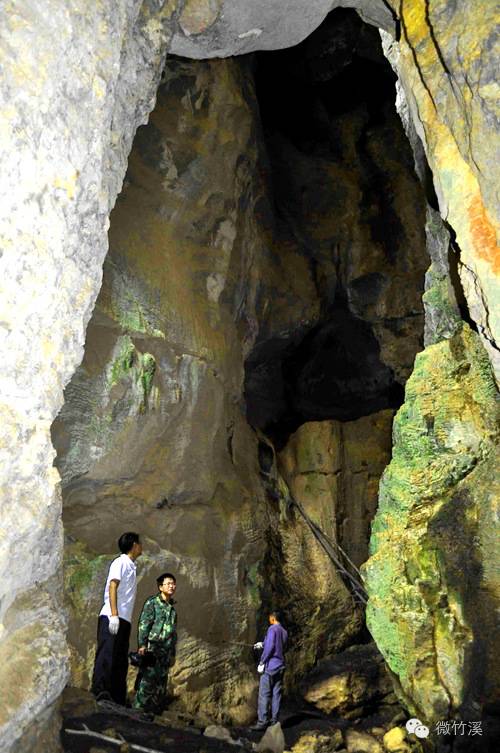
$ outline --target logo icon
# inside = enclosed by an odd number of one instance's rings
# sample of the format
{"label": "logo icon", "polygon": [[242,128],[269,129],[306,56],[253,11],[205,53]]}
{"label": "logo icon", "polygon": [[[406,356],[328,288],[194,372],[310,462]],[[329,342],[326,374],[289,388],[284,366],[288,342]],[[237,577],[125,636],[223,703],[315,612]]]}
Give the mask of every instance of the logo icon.
{"label": "logo icon", "polygon": [[405,726],[409,734],[415,734],[419,738],[424,738],[428,737],[429,733],[429,728],[422,723],[418,718],[412,718],[407,721]]}

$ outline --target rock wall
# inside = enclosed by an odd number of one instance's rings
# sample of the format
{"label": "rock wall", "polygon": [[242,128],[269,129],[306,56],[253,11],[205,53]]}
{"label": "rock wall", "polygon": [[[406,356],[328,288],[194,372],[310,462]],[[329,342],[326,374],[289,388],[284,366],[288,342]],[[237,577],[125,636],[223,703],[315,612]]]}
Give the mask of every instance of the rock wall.
{"label": "rock wall", "polygon": [[458,714],[463,718],[476,719],[497,703],[500,673],[493,647],[498,638],[494,615],[498,601],[498,550],[493,543],[495,495],[493,469],[498,461],[498,402],[489,361],[477,335],[464,325],[454,336],[430,346],[417,356],[414,371],[406,386],[406,401],[395,418],[393,459],[382,477],[378,510],[372,530],[371,555],[365,567],[369,595],[367,619],[370,631],[400,683],[406,703],[421,718],[431,722]]}
{"label": "rock wall", "polygon": [[[376,510],[378,485],[381,473],[390,459],[390,441],[393,412],[388,410],[350,422],[326,421],[305,423],[292,435],[284,448],[278,453],[275,470],[279,486],[279,519],[274,522],[270,544],[264,569],[272,583],[275,596],[287,617],[287,622],[295,638],[289,649],[289,667],[286,680],[289,687],[296,687],[308,672],[322,659],[342,651],[360,636],[364,623],[363,611],[328,554],[315,537],[310,526],[311,521],[332,543],[338,543],[356,565],[366,561],[370,525]],[[300,509],[294,506],[295,501],[300,504]]]}
{"label": "rock wall", "polygon": [[0,13],[0,63],[2,70],[0,117],[0,158],[2,167],[0,234],[1,242],[1,403],[2,529],[5,533],[0,563],[9,576],[0,585],[0,683],[4,691],[0,714],[0,734],[6,751],[39,711],[57,699],[67,679],[66,619],[62,610],[61,587],[62,536],[61,501],[49,429],[63,402],[63,389],[82,357],[85,331],[101,282],[102,264],[106,253],[109,212],[122,183],[127,157],[137,125],[145,121],[154,101],[156,87],[171,32],[172,3],[154,8],[151,3],[129,0],[90,6],[85,2],[63,3],[53,0],[38,3],[23,0],[2,5]]}
{"label": "rock wall", "polygon": [[[491,510],[496,493],[494,478],[488,475],[495,462],[497,394],[480,340],[484,344],[498,381],[498,251],[496,243],[498,208],[493,165],[498,158],[498,134],[495,129],[494,76],[490,53],[494,26],[492,6],[486,3],[460,4],[434,2],[401,4],[401,38],[398,44],[382,33],[385,51],[400,79],[398,105],[412,141],[416,133],[427,153],[441,214],[451,235],[430,209],[427,226],[429,252],[433,262],[426,279],[426,350],[417,357],[414,372],[407,386],[406,402],[396,418],[393,460],[383,477],[380,493],[380,509],[375,522],[367,571],[370,600],[368,625],[388,663],[401,682],[400,692],[408,707],[429,721],[441,718],[487,719],[498,700],[499,669],[490,645],[498,638],[490,617],[498,607],[498,577],[491,575],[498,566],[490,539],[495,529]],[[460,324],[462,317],[469,321],[480,336]]]}
{"label": "rock wall", "polygon": [[[173,51],[191,57],[222,56],[262,49],[277,49],[299,43],[318,27],[329,11],[339,7],[353,7],[365,21],[383,30],[387,56],[393,63],[410,110],[412,121],[424,146],[433,175],[441,215],[453,228],[460,250],[460,274],[469,308],[498,375],[500,368],[498,353],[500,318],[496,304],[499,283],[498,220],[499,209],[495,170],[499,160],[499,150],[496,69],[493,54],[496,30],[496,7],[487,0],[459,4],[445,0],[372,0],[347,0],[309,3],[305,12],[302,2],[289,0],[284,8],[282,2],[251,3],[216,0],[212,3],[190,3],[185,11],[187,23],[181,25],[173,40]],[[280,24],[281,13],[286,13],[287,24]]]}
{"label": "rock wall", "polygon": [[243,723],[252,718],[251,692],[256,686],[249,646],[256,640],[256,570],[262,548],[263,495],[258,476],[256,438],[247,425],[241,404],[245,342],[253,340],[249,322],[256,293],[245,277],[261,246],[253,217],[257,194],[252,183],[257,153],[251,108],[244,96],[245,73],[234,60],[217,64],[174,61],[167,66],[149,125],[136,136],[123,191],[111,216],[110,251],[105,263],[103,284],[88,331],[84,359],[67,389],[65,405],[52,430],[63,484],[65,531],[78,542],[68,548],[68,591],[73,609],[69,637],[74,650],[73,681],[88,685],[95,647],[95,622],[102,589],[105,553],[111,554],[121,530],[139,530],[144,539],[145,555],[139,563],[138,607],[156,589],[155,576],[169,569],[178,574],[179,658],[173,675],[174,691],[191,711]]}
{"label": "rock wall", "polygon": [[[8,532],[3,550],[4,570],[15,573],[2,587],[1,679],[8,677],[13,645],[25,670],[19,694],[13,690],[2,707],[1,730],[7,750],[32,716],[57,697],[66,677],[60,590],[61,535],[60,502],[49,428],[62,403],[62,390],[81,359],[85,329],[100,285],[101,267],[107,248],[107,218],[121,184],[134,132],[150,111],[165,51],[175,24],[175,52],[188,40],[196,55],[231,53],[296,43],[320,22],[333,3],[314,3],[303,16],[303,3],[271,3],[234,6],[236,19],[226,3],[185,3],[182,29],[178,24],[174,4],[122,0],[111,5],[102,2],[89,13],[85,3],[66,4],[53,0],[35,4],[23,0],[1,8],[0,56],[3,72],[1,90],[2,236],[2,496],[3,528]],[[496,256],[492,244],[495,218],[493,110],[493,56],[489,57],[493,5],[485,1],[459,5],[441,0],[398,4],[394,14],[402,12],[398,68],[413,119],[424,142],[437,189],[441,212],[456,234],[462,256],[460,270],[471,315],[493,360],[495,353]],[[366,19],[388,29],[392,26],[385,3],[353,2]],[[221,50],[207,31],[218,17],[228,26],[227,45]],[[151,362],[139,348],[147,394]],[[38,610],[27,610],[35,578]],[[21,639],[23,633],[39,635],[39,645]],[[286,11],[288,24],[277,22]]]}
{"label": "rock wall", "polygon": [[453,3],[446,0],[391,3],[400,18],[401,36],[397,44],[388,35],[382,34],[387,55],[397,73],[408,106],[411,119],[424,146],[432,173],[441,215],[453,230],[459,248],[459,273],[469,310],[492,362],[498,380],[500,372],[499,344],[500,334],[500,317],[498,303],[500,256],[498,245],[498,228],[499,206],[496,172],[500,151],[498,128],[498,89],[494,57],[491,53],[495,41],[496,11],[494,5],[484,0],[473,3]]}
{"label": "rock wall", "polygon": [[[137,132],[123,189],[111,216],[110,250],[104,266],[103,285],[88,329],[84,358],[65,392],[65,404],[52,429],[63,486],[67,589],[72,657],[72,682],[88,686],[94,651],[95,623],[105,570],[120,531],[131,528],[142,532],[147,552],[140,563],[139,602],[154,589],[154,573],[171,568],[179,574],[180,651],[171,689],[191,711],[241,723],[253,716],[256,681],[249,648],[262,628],[265,607],[277,599],[287,612],[295,642],[291,686],[318,660],[348,645],[362,629],[362,617],[341,579],[300,522],[281,521],[279,510],[267,499],[258,464],[258,437],[246,421],[243,388],[245,360],[256,349],[328,320],[340,331],[347,315],[367,329],[386,371],[403,382],[422,337],[421,294],[425,261],[423,199],[412,171],[412,159],[396,114],[381,107],[380,123],[355,103],[349,105],[338,130],[339,146],[320,155],[301,149],[265,118],[254,91],[255,70],[272,62],[253,59],[195,62],[170,58],[165,67],[155,109],[147,126]],[[295,435],[279,455],[284,477],[302,497],[300,477],[307,478],[305,507],[335,539],[338,534],[356,563],[365,560],[369,525],[375,510],[376,484],[389,457],[391,410],[348,424],[313,424],[321,468],[331,465],[331,489],[321,471],[312,475],[291,461],[305,433]],[[392,187],[386,203],[375,202],[368,185],[373,172]],[[372,229],[389,216],[399,229],[387,243]],[[314,572],[319,584],[315,599],[297,575]],[[338,289],[347,289],[344,318],[331,307]],[[363,45],[384,63],[374,30]],[[306,598],[309,617],[302,619],[295,606]],[[300,211],[295,211],[302,185],[308,197]],[[369,373],[363,377],[377,395],[377,380]],[[359,152],[348,122],[358,137],[366,131]],[[373,274],[378,282],[368,297]],[[359,22],[348,34],[356,38]],[[307,206],[317,206],[312,220]]]}

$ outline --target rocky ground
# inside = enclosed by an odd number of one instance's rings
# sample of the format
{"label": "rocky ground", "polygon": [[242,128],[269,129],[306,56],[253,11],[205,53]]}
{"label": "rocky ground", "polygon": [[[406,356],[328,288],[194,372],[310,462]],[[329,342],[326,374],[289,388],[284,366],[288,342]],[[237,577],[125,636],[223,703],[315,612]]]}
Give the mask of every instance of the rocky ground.
{"label": "rocky ground", "polygon": [[[404,726],[405,714],[396,703],[379,706],[371,715],[352,720],[322,713],[307,704],[288,705],[283,708],[281,723],[268,729],[264,735],[247,728],[228,728],[216,725],[208,725],[200,719],[170,707],[162,716],[149,721],[140,713],[105,703],[97,704],[89,693],[69,687],[65,692],[63,702],[63,723],[62,740],[65,753],[109,753],[117,750],[123,753],[138,751],[145,753],[200,753],[250,751],[277,753],[353,753],[357,751],[367,753],[421,753],[424,749],[417,739],[410,740]],[[87,726],[88,734],[76,734],[69,730],[83,731]]]}

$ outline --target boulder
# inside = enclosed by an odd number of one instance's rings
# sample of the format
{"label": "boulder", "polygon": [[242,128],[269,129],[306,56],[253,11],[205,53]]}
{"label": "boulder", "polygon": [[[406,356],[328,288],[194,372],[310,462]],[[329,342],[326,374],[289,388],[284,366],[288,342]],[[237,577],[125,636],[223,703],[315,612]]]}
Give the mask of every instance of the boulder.
{"label": "boulder", "polygon": [[353,646],[331,659],[321,662],[315,670],[309,675],[301,686],[303,697],[323,712],[340,714],[348,718],[361,715],[364,707],[381,701],[392,692],[392,682],[386,670],[384,662],[374,643]]}
{"label": "boulder", "polygon": [[239,745],[232,737],[228,729],[222,726],[218,725],[210,725],[205,728],[204,733],[203,733],[205,737],[213,738],[227,742],[234,745]]}
{"label": "boulder", "polygon": [[329,734],[322,732],[308,731],[300,736],[291,749],[291,753],[333,753],[341,747],[343,739],[340,730],[336,730]]}
{"label": "boulder", "polygon": [[383,737],[383,744],[389,753],[399,753],[409,749],[406,739],[407,736],[406,731],[403,727],[394,727],[387,732]]}
{"label": "boulder", "polygon": [[285,747],[285,738],[280,724],[279,722],[267,728],[262,738],[255,749],[259,753],[284,753]]}
{"label": "boulder", "polygon": [[493,703],[500,698],[500,663],[498,655],[499,626],[493,615],[499,595],[498,578],[499,557],[495,506],[498,460],[499,419],[497,393],[488,357],[477,334],[464,324],[458,334],[429,346],[416,357],[414,372],[407,383],[405,402],[395,418],[393,457],[380,483],[379,508],[372,527],[371,556],[364,567],[369,598],[367,610],[367,624],[388,665],[399,681],[398,692],[413,713],[431,723],[465,711],[476,717],[483,698]]}
{"label": "boulder", "polygon": [[368,733],[352,729],[348,729],[345,734],[345,740],[348,752],[349,753],[384,753],[382,744],[374,737]]}

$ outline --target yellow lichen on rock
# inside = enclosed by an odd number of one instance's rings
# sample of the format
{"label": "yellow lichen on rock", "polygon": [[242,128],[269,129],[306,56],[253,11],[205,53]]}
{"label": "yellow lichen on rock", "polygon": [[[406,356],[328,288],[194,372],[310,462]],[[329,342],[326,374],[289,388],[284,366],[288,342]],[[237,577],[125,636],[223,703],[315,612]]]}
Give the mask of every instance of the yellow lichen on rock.
{"label": "yellow lichen on rock", "polygon": [[406,742],[406,730],[401,727],[394,727],[387,732],[383,737],[383,742],[384,746],[389,753],[399,753],[408,749]]}
{"label": "yellow lichen on rock", "polygon": [[459,271],[470,311],[479,328],[498,377],[500,373],[500,364],[497,351],[491,344],[500,342],[500,309],[498,302],[500,287],[500,251],[497,241],[499,233],[498,203],[495,172],[499,151],[499,138],[494,126],[494,107],[490,96],[483,98],[481,91],[492,94],[495,83],[495,68],[490,50],[494,43],[492,36],[498,20],[496,5],[485,0],[473,3],[452,4],[442,0],[406,0],[401,3],[392,3],[401,20],[401,36],[395,66],[409,105],[413,121],[423,141],[433,176],[442,216],[453,227],[461,253]]}

